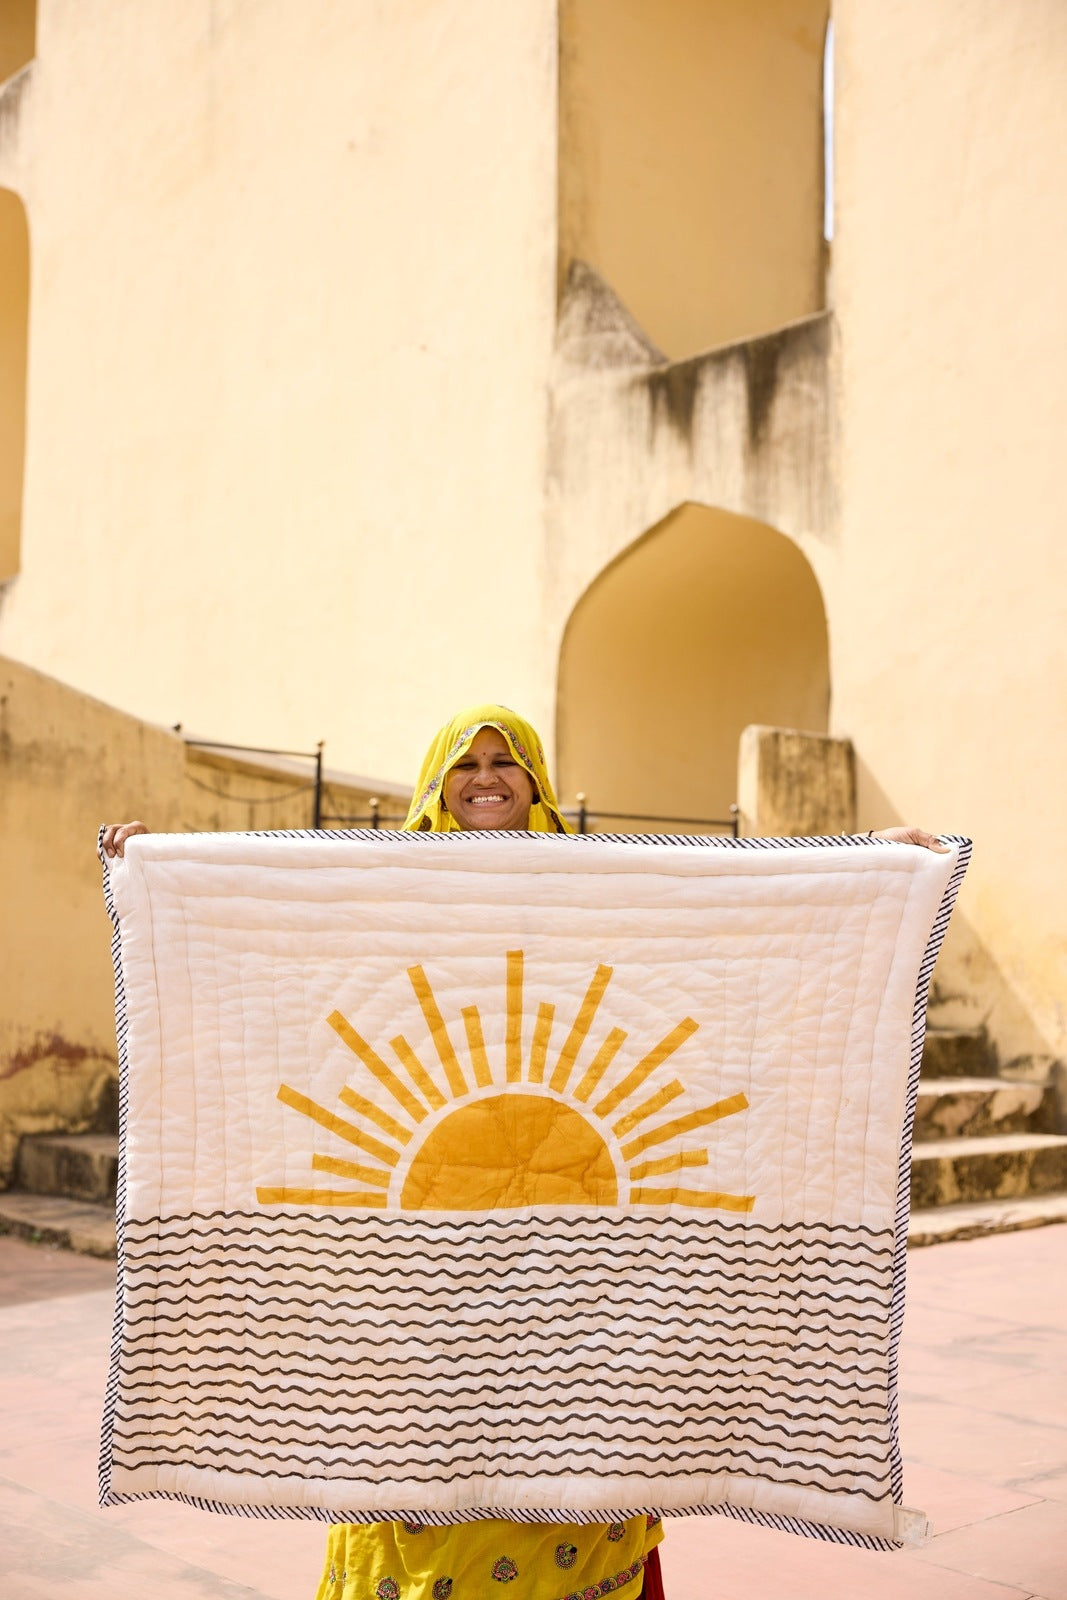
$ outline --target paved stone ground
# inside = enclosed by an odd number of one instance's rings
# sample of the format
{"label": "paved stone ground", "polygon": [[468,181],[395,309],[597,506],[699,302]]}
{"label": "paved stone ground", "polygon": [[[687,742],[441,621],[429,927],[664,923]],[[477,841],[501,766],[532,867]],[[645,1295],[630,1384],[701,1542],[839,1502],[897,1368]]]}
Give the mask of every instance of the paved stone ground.
{"label": "paved stone ground", "polygon": [[[718,1519],[680,1519],[670,1524],[663,1553],[667,1600],[1032,1600],[1067,1600],[1067,1227],[1055,1226],[915,1251],[909,1259],[909,1306],[903,1354],[902,1431],[907,1460],[906,1499],[929,1512],[936,1533],[922,1551],[872,1554],[758,1530]],[[324,1534],[313,1524],[251,1523],[160,1502],[102,1511],[95,1505],[95,1455],[112,1305],[112,1267],[106,1263],[0,1237],[0,1597],[9,1600],[310,1600],[316,1585]]]}

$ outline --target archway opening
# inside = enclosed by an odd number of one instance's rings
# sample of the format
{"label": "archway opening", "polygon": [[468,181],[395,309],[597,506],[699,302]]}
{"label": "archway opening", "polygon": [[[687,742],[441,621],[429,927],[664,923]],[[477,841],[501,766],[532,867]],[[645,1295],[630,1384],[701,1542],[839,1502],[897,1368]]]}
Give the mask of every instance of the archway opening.
{"label": "archway opening", "polygon": [[26,373],[29,296],[29,251],[26,215],[21,199],[10,190],[0,189],[0,583],[19,572],[26,422]]}
{"label": "archway opening", "polygon": [[755,722],[825,733],[829,709],[829,656],[825,611],[815,574],[795,543],[763,522],[688,502],[643,536],[597,578],[575,607],[566,629],[561,654],[558,695],[557,762],[562,803],[572,806],[576,793],[586,793],[590,810],[641,816],[726,818],[735,799],[738,744],[742,728]]}

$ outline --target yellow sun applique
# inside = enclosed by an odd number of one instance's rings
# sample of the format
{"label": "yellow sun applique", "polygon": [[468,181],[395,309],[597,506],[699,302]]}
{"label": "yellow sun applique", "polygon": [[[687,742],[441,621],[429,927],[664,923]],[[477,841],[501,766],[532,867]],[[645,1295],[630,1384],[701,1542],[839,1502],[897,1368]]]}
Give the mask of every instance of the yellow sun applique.
{"label": "yellow sun applique", "polygon": [[363,1093],[346,1085],[338,1096],[349,1116],[329,1109],[283,1083],[277,1098],[360,1152],[359,1160],[314,1154],[312,1171],[345,1181],[345,1186],[259,1187],[259,1203],[419,1211],[486,1212],[531,1206],[660,1207],[668,1205],[750,1212],[755,1197],[679,1185],[676,1174],[710,1165],[707,1147],[693,1147],[690,1137],[749,1105],[742,1093],[663,1119],[668,1107],[685,1092],[678,1078],[662,1083],[664,1063],[697,1031],[698,1023],[686,1016],[627,1069],[615,1064],[628,1035],[617,1026],[606,1031],[583,1069],[581,1062],[614,969],[599,964],[554,1060],[548,1063],[556,1006],[544,1001],[537,1006],[528,1050],[524,1044],[524,955],[514,950],[506,956],[504,1060],[493,1069],[476,1005],[461,1008],[465,1056],[461,1056],[422,966],[407,969],[437,1057],[432,1071],[401,1034],[390,1041],[395,1068],[336,1010],[327,1021],[364,1066]]}

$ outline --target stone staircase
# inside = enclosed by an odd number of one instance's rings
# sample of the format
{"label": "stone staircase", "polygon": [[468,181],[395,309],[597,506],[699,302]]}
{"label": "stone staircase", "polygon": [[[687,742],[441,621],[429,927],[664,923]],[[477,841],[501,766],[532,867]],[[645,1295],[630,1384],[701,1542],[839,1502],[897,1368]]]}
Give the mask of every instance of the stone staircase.
{"label": "stone staircase", "polygon": [[0,1233],[9,1233],[38,1242],[63,1246],[86,1254],[106,1257],[115,1255],[115,1201],[118,1158],[118,1136],[107,1131],[72,1135],[62,1134],[26,1136],[20,1141],[13,1188],[0,1194]]}
{"label": "stone staircase", "polygon": [[[916,1246],[1067,1220],[1067,1139],[1058,1132],[1063,1120],[1052,1085],[999,1071],[982,1027],[930,1025],[927,1031],[916,1115],[912,1169],[912,1213],[908,1244]],[[0,1231],[97,1255],[115,1254],[114,1205],[119,1141],[112,1131],[71,1135],[33,1135],[21,1141],[14,1188],[0,1194]],[[103,1121],[117,1125],[117,1105]]]}
{"label": "stone staircase", "polygon": [[939,1026],[928,1021],[914,1128],[909,1245],[916,1246],[1067,1220],[1067,1138],[1060,1135],[1063,1117],[1054,1087],[1046,1077],[1032,1078],[999,1067],[982,1026]]}

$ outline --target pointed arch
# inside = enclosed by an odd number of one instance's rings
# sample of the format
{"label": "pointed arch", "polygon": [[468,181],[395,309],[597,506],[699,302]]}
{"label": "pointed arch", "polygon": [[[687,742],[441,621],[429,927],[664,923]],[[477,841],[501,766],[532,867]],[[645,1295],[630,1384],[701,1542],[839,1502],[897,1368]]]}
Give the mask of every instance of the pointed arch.
{"label": "pointed arch", "polygon": [[814,572],[797,544],[766,523],[688,501],[639,538],[599,575],[574,607],[563,635],[558,685],[557,762],[561,793],[570,804],[576,792],[585,792],[592,810],[674,816],[725,817],[736,794],[737,747],[742,729],[753,721],[826,732],[830,698],[829,655],[825,607]]}

